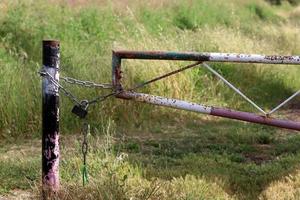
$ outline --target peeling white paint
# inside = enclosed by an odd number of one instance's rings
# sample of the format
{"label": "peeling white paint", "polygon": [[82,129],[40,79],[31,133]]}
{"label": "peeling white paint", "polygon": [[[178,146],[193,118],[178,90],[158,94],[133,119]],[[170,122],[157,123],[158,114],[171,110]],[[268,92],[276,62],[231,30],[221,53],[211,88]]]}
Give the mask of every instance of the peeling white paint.
{"label": "peeling white paint", "polygon": [[124,91],[124,92],[117,96],[117,97],[127,99],[131,99],[137,101],[148,103],[152,104],[166,107],[170,107],[179,109],[197,112],[206,114],[210,114],[211,112],[211,107],[198,104],[175,99],[168,98],[157,96],[142,93],[130,92]]}
{"label": "peeling white paint", "polygon": [[[42,86],[45,94],[46,94],[52,95],[59,96],[59,87],[57,86],[53,83],[51,81],[49,78],[50,77],[45,76],[43,79]],[[45,67],[44,66],[43,71],[48,72],[51,76],[55,78],[56,81],[59,81],[59,71],[55,68]]]}

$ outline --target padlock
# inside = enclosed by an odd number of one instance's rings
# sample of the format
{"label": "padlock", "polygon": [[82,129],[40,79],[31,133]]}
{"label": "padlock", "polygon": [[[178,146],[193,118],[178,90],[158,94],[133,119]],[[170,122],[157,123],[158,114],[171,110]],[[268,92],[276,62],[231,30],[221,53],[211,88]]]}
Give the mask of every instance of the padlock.
{"label": "padlock", "polygon": [[84,100],[83,102],[82,100],[80,105],[76,105],[73,107],[72,112],[73,113],[79,117],[81,118],[85,118],[88,113],[87,108],[88,110],[88,101]]}

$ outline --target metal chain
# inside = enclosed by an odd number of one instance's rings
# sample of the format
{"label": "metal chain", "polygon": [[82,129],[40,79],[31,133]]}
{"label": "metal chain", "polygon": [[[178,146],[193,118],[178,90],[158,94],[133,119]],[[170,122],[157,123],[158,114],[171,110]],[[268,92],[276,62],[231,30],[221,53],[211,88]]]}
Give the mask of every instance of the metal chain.
{"label": "metal chain", "polygon": [[88,145],[88,140],[87,138],[90,133],[90,126],[86,121],[85,123],[84,121],[82,130],[83,134],[82,151],[83,157],[83,161],[82,174],[83,182],[83,186],[85,186],[85,185],[88,181],[87,164]]}
{"label": "metal chain", "polygon": [[47,76],[51,82],[63,92],[70,100],[79,105],[81,105],[81,101],[74,95],[69,91],[63,87],[60,83],[56,81],[54,77],[46,71],[42,69],[39,73],[41,76]]}
{"label": "metal chain", "polygon": [[81,86],[89,88],[98,88],[107,89],[111,89],[114,87],[110,84],[105,83],[103,84],[97,83],[90,81],[81,80],[70,77],[60,77],[60,79],[61,79],[67,83]]}
{"label": "metal chain", "polygon": [[83,135],[82,150],[84,164],[86,164],[86,157],[88,150],[88,148],[87,137],[90,132],[90,125],[86,122],[84,122],[83,127],[83,131],[82,129]]}
{"label": "metal chain", "polygon": [[[191,64],[176,70],[170,72],[158,77],[154,78],[143,83],[137,85],[129,89],[128,90],[128,91],[132,91],[145,86],[149,84],[162,79],[178,73],[183,71],[201,64],[203,62],[196,62],[192,64]],[[44,71],[40,71],[39,73],[43,76],[47,75],[49,78],[51,82],[52,82],[62,90],[66,95],[67,96],[78,105],[82,105],[81,101],[77,99],[74,95],[67,90],[54,79],[48,72]],[[112,96],[115,96],[122,93],[124,91],[122,90],[118,91],[115,91],[106,95],[102,95],[95,98],[89,101],[84,101],[89,105],[94,104],[100,102],[101,102]],[[71,78],[73,79],[69,82],[77,82],[78,80]]]}
{"label": "metal chain", "polygon": [[[82,101],[81,101],[74,95],[69,91],[62,86],[62,85],[57,82],[53,76],[46,71],[44,70],[42,70],[38,72],[41,76],[47,76],[52,83],[57,87],[62,90],[65,95],[72,101],[76,104],[78,105],[82,105]],[[90,103],[90,102],[94,103],[105,100],[107,98],[114,95],[118,95],[116,94],[118,93],[114,92],[107,95],[100,96],[91,101],[89,101],[85,100],[85,104],[86,102],[88,106]]]}
{"label": "metal chain", "polygon": [[[227,85],[236,92],[240,95],[247,101],[265,115],[269,115],[273,113],[286,104],[292,99],[296,96],[300,94],[300,90],[298,91],[283,102],[269,112],[265,111],[251,100],[239,90],[235,87],[222,76],[207,64],[203,63],[206,68],[218,77]],[[93,88],[111,89],[114,87],[110,84],[104,83],[104,84],[81,80],[70,77],[59,77],[67,83],[81,86],[89,88]],[[179,69],[168,73],[150,80],[135,86],[127,91],[132,91],[145,86],[151,83],[162,79],[172,75],[201,64],[203,62],[197,62],[192,64],[191,64]],[[45,70],[42,70],[39,72],[41,76],[47,76],[52,83],[57,87],[63,91],[63,93],[75,103],[82,106],[82,101],[81,101],[69,91],[56,81],[54,77]],[[95,98],[89,101],[84,101],[88,105],[103,101],[112,96],[115,96],[122,93],[123,89],[118,91],[115,91],[106,95],[102,95]]]}

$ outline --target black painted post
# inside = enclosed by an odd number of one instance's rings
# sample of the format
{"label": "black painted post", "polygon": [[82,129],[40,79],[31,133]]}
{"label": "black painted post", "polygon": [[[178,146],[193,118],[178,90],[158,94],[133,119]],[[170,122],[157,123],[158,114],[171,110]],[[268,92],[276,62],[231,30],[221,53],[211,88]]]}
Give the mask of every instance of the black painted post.
{"label": "black painted post", "polygon": [[[48,199],[48,197],[52,197],[59,189],[59,160],[60,156],[59,143],[59,97],[58,88],[55,84],[54,85],[46,74],[43,79],[42,86],[42,199]],[[42,55],[43,69],[44,71],[49,73],[56,81],[59,81],[60,49],[59,41],[47,40],[43,40],[43,51]]]}

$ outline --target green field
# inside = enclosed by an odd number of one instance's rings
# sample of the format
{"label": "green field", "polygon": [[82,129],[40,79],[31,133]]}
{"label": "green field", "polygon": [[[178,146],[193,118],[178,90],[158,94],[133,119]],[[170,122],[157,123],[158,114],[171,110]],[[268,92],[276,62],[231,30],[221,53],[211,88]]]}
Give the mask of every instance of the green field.
{"label": "green field", "polygon": [[[268,2],[261,0],[219,0],[215,2],[207,0],[159,0],[147,1],[87,0],[75,1],[53,0],[47,3],[41,0],[1,0],[0,5],[0,105],[0,197],[12,198],[13,194],[22,192],[38,199],[41,176],[40,152],[41,120],[41,79],[37,72],[41,69],[41,47],[43,39],[59,39],[61,44],[61,75],[103,83],[111,83],[111,51],[123,49],[130,50],[155,50],[250,53],[261,54],[300,55],[300,8],[297,0]],[[91,147],[88,158],[90,181],[87,187],[81,187],[81,121],[71,114],[73,104],[62,93],[60,115],[62,159],[60,168],[62,188],[58,199],[250,199],[300,199],[300,136],[297,132],[196,114],[112,98],[90,108],[89,120],[93,129],[89,139]],[[263,108],[268,111],[300,88],[300,68],[296,66],[278,65],[211,63],[214,68]],[[138,91],[169,97],[252,112],[257,111],[203,67],[181,73],[145,87]],[[162,61],[141,61],[131,60],[124,62],[124,84],[126,88],[188,64],[188,62]],[[290,104],[282,108],[274,117],[299,120],[299,98],[295,98]],[[81,99],[88,99],[110,92],[65,85]]]}

